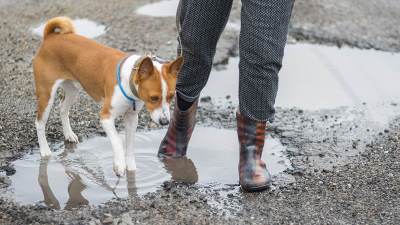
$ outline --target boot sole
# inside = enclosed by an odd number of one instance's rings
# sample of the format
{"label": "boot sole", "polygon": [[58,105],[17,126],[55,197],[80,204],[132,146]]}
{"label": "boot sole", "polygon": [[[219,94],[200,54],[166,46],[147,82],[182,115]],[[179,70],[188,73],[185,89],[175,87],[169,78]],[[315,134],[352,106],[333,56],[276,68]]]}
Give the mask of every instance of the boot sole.
{"label": "boot sole", "polygon": [[259,186],[252,186],[244,185],[240,184],[241,188],[246,192],[259,192],[264,191],[270,188],[271,184],[272,183],[267,183],[267,184]]}

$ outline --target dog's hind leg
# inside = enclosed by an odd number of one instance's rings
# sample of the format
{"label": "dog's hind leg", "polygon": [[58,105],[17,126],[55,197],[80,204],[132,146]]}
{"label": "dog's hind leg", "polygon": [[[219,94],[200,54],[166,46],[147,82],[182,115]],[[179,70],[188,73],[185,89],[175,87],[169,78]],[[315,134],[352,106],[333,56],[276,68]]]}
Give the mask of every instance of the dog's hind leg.
{"label": "dog's hind leg", "polygon": [[64,95],[63,99],[61,100],[60,107],[60,116],[62,124],[63,129],[63,133],[66,141],[76,143],[80,142],[79,141],[77,136],[73,131],[70,124],[69,116],[69,112],[70,108],[76,101],[79,95],[79,89],[74,85],[74,81],[66,81],[62,82],[61,87],[63,89]]}
{"label": "dog's hind leg", "polygon": [[51,154],[50,148],[46,139],[45,129],[46,125],[54,100],[55,95],[58,87],[62,80],[55,80],[57,81],[40,82],[36,81],[37,108],[37,114],[35,123],[37,132],[38,140],[40,148],[40,153],[42,157],[49,157]]}

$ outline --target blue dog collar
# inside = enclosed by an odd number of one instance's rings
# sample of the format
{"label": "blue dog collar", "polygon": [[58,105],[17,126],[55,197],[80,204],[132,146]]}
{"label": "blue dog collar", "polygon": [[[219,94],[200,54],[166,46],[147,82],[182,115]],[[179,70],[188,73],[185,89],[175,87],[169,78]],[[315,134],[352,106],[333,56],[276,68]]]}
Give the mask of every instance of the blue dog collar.
{"label": "blue dog collar", "polygon": [[136,110],[136,100],[132,97],[129,96],[125,91],[122,86],[121,79],[121,66],[123,63],[129,56],[128,57],[124,57],[117,65],[116,75],[117,79],[117,81],[119,88],[123,95],[128,101],[132,102],[133,106],[133,109]]}

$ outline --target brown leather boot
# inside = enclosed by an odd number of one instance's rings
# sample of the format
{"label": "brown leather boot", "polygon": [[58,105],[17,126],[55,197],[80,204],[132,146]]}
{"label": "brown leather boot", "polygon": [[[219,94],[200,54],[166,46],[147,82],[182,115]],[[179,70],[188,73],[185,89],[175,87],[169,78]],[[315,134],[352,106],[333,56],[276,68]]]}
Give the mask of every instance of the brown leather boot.
{"label": "brown leather boot", "polygon": [[164,138],[159,148],[158,155],[160,157],[182,157],[186,155],[187,146],[192,134],[193,130],[195,126],[196,118],[195,118],[197,110],[198,100],[193,103],[190,108],[185,111],[181,111],[178,106],[178,101],[179,100],[175,99],[175,105],[173,114],[168,129],[167,133]]}
{"label": "brown leather boot", "polygon": [[239,170],[239,182],[243,190],[250,192],[266,190],[271,184],[271,176],[266,168],[265,162],[261,158],[264,145],[265,138],[265,134],[266,122],[258,122],[250,119],[243,116],[239,113],[237,113],[237,131],[239,140],[240,148],[240,158],[238,170]]}

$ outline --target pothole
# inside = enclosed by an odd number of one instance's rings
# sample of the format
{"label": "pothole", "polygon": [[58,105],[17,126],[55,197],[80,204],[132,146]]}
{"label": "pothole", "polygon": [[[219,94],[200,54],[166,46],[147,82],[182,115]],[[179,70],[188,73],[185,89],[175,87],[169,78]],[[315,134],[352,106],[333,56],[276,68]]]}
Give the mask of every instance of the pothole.
{"label": "pothole", "polygon": [[[41,160],[37,149],[13,163],[16,173],[10,177],[12,183],[10,189],[16,201],[23,204],[31,204],[42,203],[49,207],[56,208],[74,208],[80,205],[97,205],[116,197],[124,198],[130,196],[136,196],[155,191],[161,186],[163,182],[171,180],[188,183],[195,183],[203,185],[215,184],[230,185],[238,183],[238,175],[237,168],[239,157],[237,136],[236,131],[206,127],[196,127],[188,151],[188,158],[174,159],[161,162],[156,155],[159,144],[164,136],[166,130],[160,130],[136,133],[136,160],[138,168],[136,172],[132,172],[119,179],[115,175],[112,168],[112,151],[110,141],[105,137],[94,137],[76,145],[70,145],[58,144],[51,160]],[[280,144],[279,140],[267,137],[263,157],[272,175],[277,175],[290,167],[290,162],[284,155],[285,148]]]}
{"label": "pothole", "polygon": [[[106,26],[103,25],[87,19],[76,19],[72,21],[74,22],[73,23],[77,33],[88,38],[94,38],[106,33]],[[46,23],[42,23],[32,29],[33,34],[40,36],[43,36],[43,33]]]}

